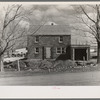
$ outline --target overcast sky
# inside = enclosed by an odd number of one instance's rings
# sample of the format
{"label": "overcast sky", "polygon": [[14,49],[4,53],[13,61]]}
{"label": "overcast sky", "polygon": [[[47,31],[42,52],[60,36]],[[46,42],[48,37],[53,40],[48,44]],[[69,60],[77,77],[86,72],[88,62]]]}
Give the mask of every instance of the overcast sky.
{"label": "overcast sky", "polygon": [[[79,14],[77,13],[76,12],[73,5],[67,5],[63,4],[63,5],[58,4],[56,5],[23,5],[24,8],[27,12],[27,16],[32,20],[28,20],[27,18],[21,21],[21,24],[20,22],[21,27],[25,27],[30,28],[28,27],[32,24],[37,25],[44,23],[43,22],[47,23],[49,22],[53,22],[58,25],[73,25],[79,27],[82,25],[79,22],[79,21],[76,16]],[[7,5],[2,5],[2,3],[0,3],[0,8],[1,16],[2,18],[5,11],[6,10],[8,5],[6,4]],[[93,9],[91,13],[91,9],[88,9],[87,11],[89,15],[93,14]],[[71,31],[76,34],[77,33],[79,33],[80,35],[80,31],[73,31],[75,30]],[[30,8],[32,13],[30,14],[28,14]],[[96,17],[94,16],[92,15],[92,17]],[[82,36],[81,38],[84,40]],[[83,35],[82,33],[81,35]],[[75,35],[74,36],[75,38]],[[76,36],[77,38],[77,35]]]}
{"label": "overcast sky", "polygon": [[65,24],[63,25],[71,23],[74,21],[73,18],[74,11],[72,6],[70,5],[34,5],[33,7],[33,11],[32,16],[29,17],[32,17],[34,24],[38,24],[42,21],[41,20],[47,21],[45,22],[52,21],[58,24]]}
{"label": "overcast sky", "polygon": [[[49,21],[53,22],[58,25],[70,25],[72,27],[72,26],[76,26],[78,28],[82,28],[84,31],[85,29],[86,24],[85,26],[80,23],[79,24],[79,20],[76,16],[80,13],[76,13],[76,12],[73,5],[34,5],[32,9],[33,9],[33,12],[31,16],[28,16],[33,20],[29,23],[33,22],[31,23],[36,24],[40,24],[45,21],[47,26],[47,23],[51,22]],[[81,43],[80,41],[81,39],[82,43],[87,43],[83,41],[86,41],[90,40],[92,39],[94,42],[93,38],[89,38],[88,39],[82,36],[86,36],[84,34],[84,32],[80,31],[77,30],[77,31],[72,28],[71,33],[72,31],[72,35],[73,37],[74,43],[77,42]],[[87,11],[90,16],[94,19],[95,16],[92,9],[92,12],[91,9],[88,9]],[[80,36],[80,38],[76,38],[78,37]],[[85,15],[84,18],[86,17]]]}

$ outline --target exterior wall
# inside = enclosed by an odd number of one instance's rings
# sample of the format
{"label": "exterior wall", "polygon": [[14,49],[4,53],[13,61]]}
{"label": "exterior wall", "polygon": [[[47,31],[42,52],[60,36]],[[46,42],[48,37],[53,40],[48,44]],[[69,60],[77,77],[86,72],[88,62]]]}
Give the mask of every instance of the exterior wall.
{"label": "exterior wall", "polygon": [[92,58],[96,59],[97,57],[97,46],[91,46],[90,49],[90,58]]}
{"label": "exterior wall", "polygon": [[[67,46],[71,45],[71,36],[69,35],[63,35],[63,42],[61,43],[59,43],[59,37],[61,36],[57,35],[59,36],[55,35],[51,35],[53,36],[49,35],[51,36],[47,35],[39,36],[39,41],[37,44],[35,41],[35,36],[29,35],[28,38],[28,45],[27,43],[28,47],[27,45],[28,49],[28,58],[31,59],[43,59],[43,54],[45,59],[46,55],[46,49],[45,51],[46,47],[51,47],[51,59],[54,59],[58,57],[59,55],[60,54],[56,54],[56,48],[59,47],[69,47]],[[35,47],[39,47],[39,54],[35,54]],[[43,47],[44,49],[44,54],[43,51]]]}

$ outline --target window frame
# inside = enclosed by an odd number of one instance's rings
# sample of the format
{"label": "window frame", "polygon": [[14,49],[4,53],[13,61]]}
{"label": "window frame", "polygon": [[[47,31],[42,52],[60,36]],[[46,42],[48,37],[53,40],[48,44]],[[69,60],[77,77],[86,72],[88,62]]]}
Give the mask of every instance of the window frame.
{"label": "window frame", "polygon": [[59,43],[62,43],[63,41],[63,36],[60,36],[59,39]]}
{"label": "window frame", "polygon": [[[35,54],[39,54],[39,47],[35,47]],[[38,48],[38,53],[37,51]]]}
{"label": "window frame", "polygon": [[[62,51],[62,54],[67,52],[65,50],[67,49],[64,47],[60,48],[62,49],[61,53]],[[64,52],[63,53],[63,51],[64,51]]]}
{"label": "window frame", "polygon": [[[39,41],[39,36],[35,36],[35,43],[38,43]],[[38,41],[37,42],[37,40],[38,40]]]}
{"label": "window frame", "polygon": [[[61,54],[67,53],[66,52],[66,47],[56,47],[56,54]],[[58,52],[58,48],[60,48],[59,52],[60,51],[59,53]],[[63,51],[64,51],[64,52],[63,53]]]}
{"label": "window frame", "polygon": [[[56,54],[61,54],[61,47],[57,47],[56,50]],[[58,52],[58,48],[60,48],[59,52],[60,50],[60,53],[58,53]]]}

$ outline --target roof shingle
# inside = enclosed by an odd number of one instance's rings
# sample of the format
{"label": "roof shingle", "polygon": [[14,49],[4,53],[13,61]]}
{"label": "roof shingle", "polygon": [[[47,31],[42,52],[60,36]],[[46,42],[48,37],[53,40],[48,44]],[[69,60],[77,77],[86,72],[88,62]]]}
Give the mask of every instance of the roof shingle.
{"label": "roof shingle", "polygon": [[35,33],[34,33],[40,26],[38,25],[36,25],[32,27],[31,26],[29,30],[30,34],[39,35],[71,35],[71,30],[69,26],[67,25],[47,25],[41,26],[41,28]]}

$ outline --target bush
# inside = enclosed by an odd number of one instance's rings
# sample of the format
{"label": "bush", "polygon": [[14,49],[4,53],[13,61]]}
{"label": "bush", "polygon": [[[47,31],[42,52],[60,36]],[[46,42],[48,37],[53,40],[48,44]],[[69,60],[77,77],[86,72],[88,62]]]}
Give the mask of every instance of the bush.
{"label": "bush", "polygon": [[64,60],[64,64],[66,68],[73,68],[77,66],[77,65],[74,61],[70,60],[66,60],[65,62]]}
{"label": "bush", "polygon": [[43,60],[42,62],[41,60],[41,64],[39,66],[40,69],[47,70],[50,72],[50,71],[52,67],[52,62],[51,62],[47,60]]}
{"label": "bush", "polygon": [[[18,61],[15,61],[9,64],[5,65],[5,68],[12,69],[18,69]],[[26,66],[27,67],[25,63],[23,61],[19,60],[19,65],[21,70],[25,70]]]}
{"label": "bush", "polygon": [[[23,70],[32,70],[36,72],[42,72],[40,71],[47,72],[53,72],[66,71],[68,69],[70,69],[76,67],[76,63],[70,60],[63,60],[65,61],[61,60],[42,60],[32,59],[30,60],[21,60],[19,61],[20,69]],[[11,68],[19,69],[18,68],[18,63],[19,62],[15,61],[13,62],[12,62],[11,66],[10,64]]]}
{"label": "bush", "polygon": [[16,61],[12,62],[11,66],[13,66],[11,67],[17,69],[18,67],[18,63],[19,62]]}
{"label": "bush", "polygon": [[53,67],[54,71],[67,71],[65,70],[70,69],[76,67],[77,65],[74,61],[68,60],[66,60],[62,61],[64,60],[58,60],[54,62]]}
{"label": "bush", "polygon": [[36,59],[33,59],[29,60],[25,60],[24,62],[28,68],[29,69],[33,70],[38,69],[41,63],[41,60]]}

